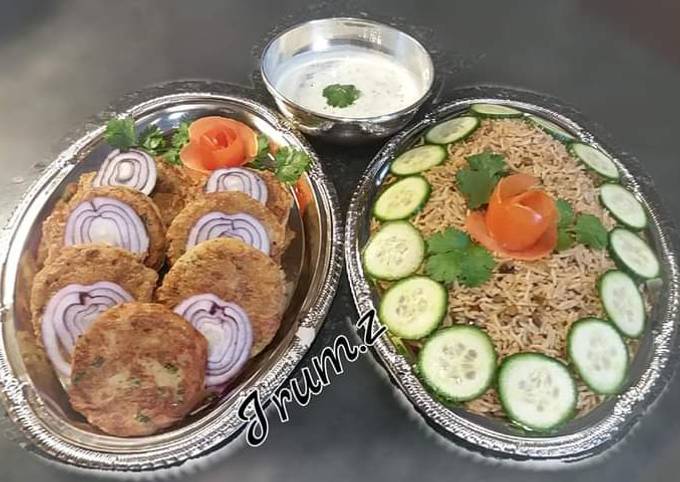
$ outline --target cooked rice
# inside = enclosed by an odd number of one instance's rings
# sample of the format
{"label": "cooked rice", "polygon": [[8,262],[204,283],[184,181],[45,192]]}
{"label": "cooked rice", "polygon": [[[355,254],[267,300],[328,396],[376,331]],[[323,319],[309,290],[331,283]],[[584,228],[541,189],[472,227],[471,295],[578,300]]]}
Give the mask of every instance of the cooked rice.
{"label": "cooked rice", "polygon": [[[449,289],[449,314],[444,322],[445,326],[455,323],[473,323],[485,329],[493,341],[499,358],[522,351],[537,351],[566,361],[566,336],[571,323],[585,316],[604,317],[596,285],[599,276],[614,265],[606,253],[578,245],[540,260],[527,262],[500,258],[491,280],[478,287],[470,288],[456,284]],[[443,163],[423,173],[433,188],[429,200],[412,222],[427,237],[448,227],[463,229],[468,206],[454,184],[456,172],[467,164],[465,157],[487,151],[503,154],[512,170],[532,174],[540,179],[544,189],[554,197],[566,199],[577,213],[588,213],[597,216],[609,230],[615,223],[599,204],[595,181],[579,162],[569,154],[563,145],[538,128],[522,120],[504,119],[500,120],[485,120],[471,137],[449,147],[449,158]],[[504,416],[496,391],[492,389],[480,398],[466,404],[467,408],[474,413]],[[588,412],[603,400],[579,382],[578,413]],[[373,230],[379,225],[374,220]]]}

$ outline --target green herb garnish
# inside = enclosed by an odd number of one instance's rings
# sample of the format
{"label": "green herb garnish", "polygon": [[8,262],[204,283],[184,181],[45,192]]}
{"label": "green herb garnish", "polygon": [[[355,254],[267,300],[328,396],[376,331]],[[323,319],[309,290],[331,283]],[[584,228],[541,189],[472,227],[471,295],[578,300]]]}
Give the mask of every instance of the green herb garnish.
{"label": "green herb garnish", "polygon": [[500,179],[507,171],[507,165],[503,156],[489,152],[485,152],[480,154],[470,156],[466,158],[468,162],[468,166],[458,171],[456,178],[458,187],[465,197],[468,203],[469,209],[476,209],[487,203],[496,185]]}
{"label": "green herb garnish", "polygon": [[565,199],[559,199],[555,202],[558,213],[558,226],[556,250],[559,252],[570,248],[577,242],[581,243],[593,249],[602,249],[606,247],[608,243],[608,232],[596,216],[589,214],[575,214],[570,204]]}
{"label": "green herb garnish", "polygon": [[361,96],[361,92],[353,84],[333,84],[325,87],[322,92],[323,95],[326,99],[328,105],[333,107],[344,108],[351,105]]}
{"label": "green herb garnish", "polygon": [[149,126],[140,134],[139,146],[150,154],[156,156],[165,151],[166,147],[166,140],[161,130],[156,126]]}
{"label": "green herb garnish", "polygon": [[135,420],[138,422],[142,423],[146,423],[150,422],[151,418],[145,415],[140,412],[135,416]]}
{"label": "green herb garnish", "polygon": [[579,214],[576,219],[574,226],[574,232],[576,240],[581,243],[594,249],[604,249],[608,243],[608,233],[600,221],[596,216],[589,214]]}
{"label": "green herb garnish", "polygon": [[[269,152],[268,141],[267,142],[267,150],[260,149],[258,155],[249,163],[249,167],[261,170],[269,170],[273,171],[278,180],[287,184],[292,184],[296,182],[304,172],[306,172],[311,164],[311,158],[301,150],[289,147],[281,147],[273,157]],[[260,146],[260,140],[258,137],[258,145]]]}
{"label": "green herb garnish", "polygon": [[181,122],[177,130],[173,135],[171,139],[171,143],[167,150],[162,155],[166,162],[175,165],[181,165],[181,160],[179,154],[181,150],[189,141],[189,122]]}
{"label": "green herb garnish", "polygon": [[478,286],[489,280],[496,264],[490,252],[483,247],[473,242],[468,235],[461,231],[453,228],[448,228],[443,231],[435,234],[427,240],[427,249],[429,256],[425,268],[427,274],[434,280],[448,284],[457,281],[463,285],[470,287]]}
{"label": "green herb garnish", "polygon": [[107,143],[114,147],[122,150],[126,150],[137,145],[137,138],[136,136],[134,122],[132,118],[126,117],[128,118],[113,118],[107,123],[104,136]]}

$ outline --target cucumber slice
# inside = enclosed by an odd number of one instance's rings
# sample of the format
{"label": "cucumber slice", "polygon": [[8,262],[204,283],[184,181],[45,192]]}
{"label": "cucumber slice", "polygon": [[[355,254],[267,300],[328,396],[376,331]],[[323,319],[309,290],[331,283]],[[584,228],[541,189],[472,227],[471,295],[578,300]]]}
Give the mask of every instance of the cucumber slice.
{"label": "cucumber slice", "polygon": [[635,233],[624,228],[615,228],[609,234],[609,249],[612,256],[617,263],[621,268],[630,272],[634,275],[644,279],[651,279],[660,276],[661,267],[654,252],[648,244]]}
{"label": "cucumber slice", "polygon": [[600,198],[602,203],[612,215],[615,218],[621,223],[632,229],[639,230],[643,229],[647,226],[648,222],[647,216],[644,208],[631,192],[618,184],[610,183],[605,183],[600,188]]}
{"label": "cucumber slice", "polygon": [[480,121],[477,117],[467,116],[463,116],[440,123],[429,129],[425,135],[425,140],[430,143],[435,144],[448,144],[456,142],[466,138],[480,126]]}
{"label": "cucumber slice", "polygon": [[419,354],[418,363],[418,369],[424,381],[436,394],[453,401],[459,402],[471,400],[480,396],[491,386],[495,374],[497,357],[492,342],[486,333],[478,327],[470,325],[455,325],[438,331],[425,342]]}
{"label": "cucumber slice", "polygon": [[398,282],[388,289],[382,298],[379,309],[379,318],[391,333],[402,338],[414,340],[422,338],[428,335],[437,328],[446,314],[448,302],[448,293],[444,286],[424,276],[414,276]]}
{"label": "cucumber slice", "polygon": [[390,167],[391,173],[398,176],[404,176],[418,173],[429,169],[443,162],[447,156],[447,151],[443,146],[435,145],[422,145],[409,150],[403,153],[394,160]]}
{"label": "cucumber slice", "polygon": [[482,117],[509,118],[520,117],[524,114],[516,109],[498,104],[480,103],[478,104],[474,104],[470,106],[470,110],[474,113]]}
{"label": "cucumber slice", "polygon": [[619,392],[626,378],[628,362],[628,351],[625,341],[616,329],[608,322],[593,318],[587,318],[576,321],[571,327],[568,334],[568,351],[569,357],[579,375],[589,388],[596,393],[608,395],[615,394]]}
{"label": "cucumber slice", "polygon": [[613,180],[619,180],[619,173],[617,167],[610,157],[601,151],[589,145],[578,142],[573,142],[569,147],[570,152],[581,161],[589,168],[604,177]]}
{"label": "cucumber slice", "polygon": [[577,391],[575,382],[566,366],[558,360],[539,353],[519,353],[508,357],[502,362],[498,376],[498,392],[501,403],[506,413],[511,420],[527,429],[539,431],[549,431],[564,423],[574,415],[577,401]]}
{"label": "cucumber slice", "polygon": [[553,137],[557,140],[563,142],[567,142],[574,141],[575,137],[564,129],[558,125],[550,121],[532,114],[528,114],[527,117],[532,123]]}
{"label": "cucumber slice", "polygon": [[383,221],[388,221],[404,219],[410,217],[422,208],[429,198],[431,188],[428,182],[421,176],[415,176],[405,177],[391,185],[380,195],[374,205],[373,212],[374,216]]}
{"label": "cucumber slice", "polygon": [[425,243],[419,231],[408,222],[404,221],[395,221],[384,224],[369,240],[363,252],[364,267],[369,275],[377,279],[394,280],[406,277],[414,273],[420,267],[425,255]]}
{"label": "cucumber slice", "polygon": [[644,328],[646,315],[644,301],[639,289],[633,278],[621,271],[611,270],[603,274],[598,282],[600,297],[605,311],[608,317],[626,337],[639,337],[642,333]]}

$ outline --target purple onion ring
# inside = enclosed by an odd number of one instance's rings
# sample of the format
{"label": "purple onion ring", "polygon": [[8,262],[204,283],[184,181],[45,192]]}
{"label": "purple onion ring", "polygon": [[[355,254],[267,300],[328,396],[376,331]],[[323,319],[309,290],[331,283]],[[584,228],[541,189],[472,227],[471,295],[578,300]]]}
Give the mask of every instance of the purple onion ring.
{"label": "purple onion ring", "polygon": [[220,388],[238,374],[248,359],[253,342],[253,335],[251,323],[245,311],[237,304],[230,302],[226,302],[213,294],[207,293],[190,297],[179,304],[174,311],[192,324],[208,340],[208,357],[205,382],[208,388]]}
{"label": "purple onion ring", "polygon": [[244,213],[229,214],[215,211],[202,216],[194,225],[189,234],[186,245],[187,249],[207,240],[223,237],[230,237],[239,239],[247,244],[256,248],[269,255],[271,246],[270,239],[264,227],[260,221],[251,215]]}
{"label": "purple onion ring", "polygon": [[262,204],[266,204],[268,197],[268,190],[266,185],[262,178],[252,171],[244,168],[236,167],[220,169],[213,172],[206,182],[205,191],[209,193],[215,192],[232,191],[237,191],[245,193]]}
{"label": "purple onion ring", "polygon": [[102,197],[95,197],[90,200],[79,203],[69,215],[65,230],[64,244],[67,246],[85,244],[106,244],[120,247],[137,254],[147,254],[149,247],[149,238],[145,227],[139,215],[128,205],[114,198]]}
{"label": "purple onion ring", "polygon": [[148,196],[154,189],[157,179],[157,170],[156,165],[152,157],[147,153],[141,150],[135,149],[131,149],[127,151],[114,150],[107,156],[97,173],[92,183],[93,187],[120,186],[127,187],[141,192]]}
{"label": "purple onion ring", "polygon": [[78,337],[82,335],[99,314],[117,304],[133,301],[133,297],[118,284],[106,281],[101,281],[90,285],[70,284],[62,288],[51,298],[47,304],[41,320],[41,335],[48,357],[58,372],[66,377],[70,376],[71,368],[64,354],[69,358],[72,354]]}

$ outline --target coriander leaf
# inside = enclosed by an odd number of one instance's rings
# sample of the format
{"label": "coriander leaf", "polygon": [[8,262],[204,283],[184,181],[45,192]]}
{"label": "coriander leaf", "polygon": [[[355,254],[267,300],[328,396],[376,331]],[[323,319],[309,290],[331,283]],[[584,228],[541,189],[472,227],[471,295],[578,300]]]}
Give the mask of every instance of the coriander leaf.
{"label": "coriander leaf", "polygon": [[259,157],[263,155],[267,155],[269,152],[269,139],[265,136],[261,134],[257,134],[257,152],[256,157]]}
{"label": "coriander leaf", "polygon": [[572,224],[574,220],[574,212],[568,201],[562,199],[558,199],[555,204],[558,212],[558,227],[566,228]]}
{"label": "coriander leaf", "polygon": [[560,227],[557,232],[557,236],[556,251],[560,252],[570,248],[574,245],[574,240],[572,235],[565,227]]}
{"label": "coriander leaf", "polygon": [[455,228],[449,228],[436,233],[427,239],[427,251],[431,254],[436,254],[458,249],[464,249],[469,246],[471,240],[467,234]]}
{"label": "coriander leaf", "polygon": [[479,171],[465,168],[458,171],[456,175],[457,183],[459,189],[463,194],[467,200],[469,209],[476,209],[487,203],[495,187],[497,180],[486,171]]}
{"label": "coriander leaf", "polygon": [[274,172],[278,179],[282,182],[290,184],[295,183],[302,174],[307,170],[311,163],[310,157],[302,151],[288,147],[283,147],[278,150],[274,157],[275,166]]}
{"label": "coriander leaf", "polygon": [[177,149],[181,149],[185,144],[189,142],[189,130],[190,122],[181,122],[177,130],[172,137],[172,146]]}
{"label": "coriander leaf", "polygon": [[106,142],[113,147],[123,150],[129,149],[137,144],[134,122],[132,118],[127,117],[125,118],[113,118],[107,123],[104,135]]}
{"label": "coriander leaf", "polygon": [[171,145],[163,155],[163,157],[168,164],[178,165],[182,164],[179,154],[183,146],[189,142],[189,127],[190,123],[186,122],[181,122],[177,130],[173,135],[171,139]]}
{"label": "coriander leaf", "polygon": [[596,216],[588,214],[579,214],[576,218],[574,226],[574,233],[577,241],[586,245],[594,249],[602,249],[606,247],[608,242],[608,233],[600,221]]}
{"label": "coriander leaf", "polygon": [[435,254],[429,257],[426,263],[425,270],[428,276],[437,281],[447,284],[449,284],[455,281],[460,273],[460,261],[461,255],[459,251],[449,251],[447,252]]}
{"label": "coriander leaf", "polygon": [[344,108],[351,105],[360,97],[361,93],[353,84],[333,84],[327,86],[323,89],[322,94],[326,99],[328,105],[334,107]]}
{"label": "coriander leaf", "polygon": [[504,173],[507,171],[507,165],[504,156],[499,154],[495,154],[487,151],[479,154],[468,156],[466,159],[470,167],[474,170],[487,172],[490,176],[494,177]]}
{"label": "coriander leaf", "polygon": [[460,284],[470,287],[475,287],[480,285],[487,281],[491,278],[492,272],[496,264],[493,257],[490,252],[480,245],[470,245],[459,258],[459,266],[460,272],[458,276]]}
{"label": "coriander leaf", "polygon": [[161,130],[156,126],[148,126],[140,135],[139,146],[152,155],[160,155],[165,149],[166,145],[166,141]]}

